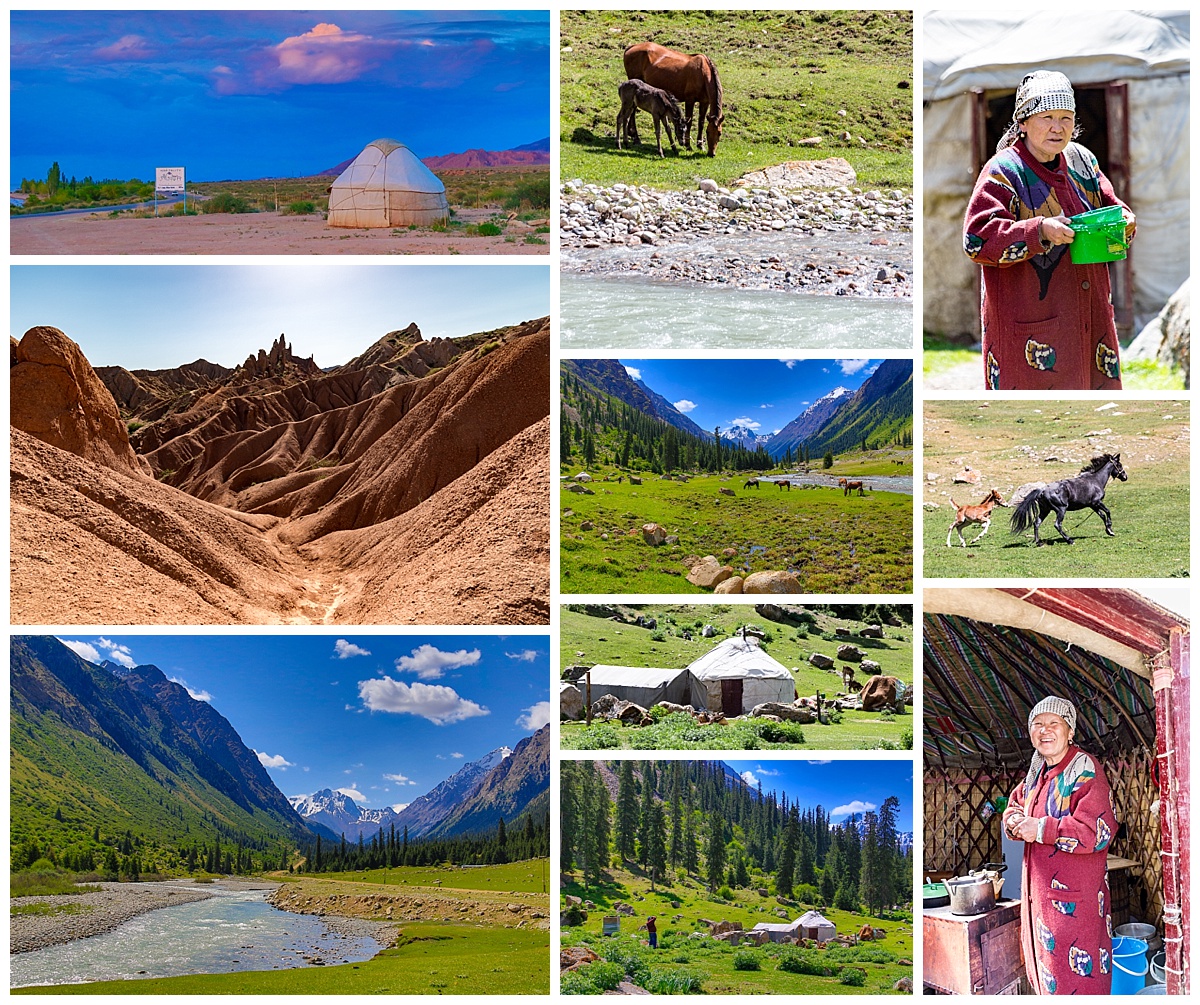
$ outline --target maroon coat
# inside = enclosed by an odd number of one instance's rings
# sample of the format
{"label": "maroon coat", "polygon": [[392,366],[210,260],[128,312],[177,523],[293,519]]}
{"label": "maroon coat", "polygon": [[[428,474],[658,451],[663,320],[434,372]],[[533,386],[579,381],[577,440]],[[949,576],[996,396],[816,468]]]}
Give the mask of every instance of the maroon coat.
{"label": "maroon coat", "polygon": [[1103,206],[1122,205],[1090,150],[1071,142],[1052,167],[1039,163],[1020,141],[994,156],[979,175],[964,222],[964,250],[982,269],[982,330],[985,388],[992,390],[1120,390],[1119,354],[1107,264],[1073,265],[1068,245],[1044,246],[1038,237],[1039,218],[1063,215],[1070,216]]}

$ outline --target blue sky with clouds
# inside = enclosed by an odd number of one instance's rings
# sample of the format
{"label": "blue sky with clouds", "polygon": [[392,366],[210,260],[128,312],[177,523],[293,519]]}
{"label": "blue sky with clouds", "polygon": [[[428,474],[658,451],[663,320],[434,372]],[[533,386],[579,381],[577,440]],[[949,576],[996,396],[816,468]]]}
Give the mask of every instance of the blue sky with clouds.
{"label": "blue sky with clouds", "polygon": [[912,799],[913,769],[911,760],[725,760],[724,762],[755,788],[760,780],[764,794],[774,791],[779,795],[786,793],[789,802],[798,802],[802,808],[821,805],[829,812],[835,824],[840,824],[851,814],[875,810],[891,795],[901,802],[896,827],[902,832],[914,830]]}
{"label": "blue sky with clouds", "polygon": [[760,435],[775,432],[839,385],[855,391],[880,366],[880,359],[774,360],[622,360],[626,370],[663,396],[706,431],[719,425],[724,430],[737,421]]}
{"label": "blue sky with clouds", "polygon": [[10,268],[11,332],[18,339],[35,324],[56,326],[79,344],[92,366],[111,365],[151,369],[170,368],[202,358],[231,368],[284,334],[298,357],[313,355],[322,368],[347,362],[387,333],[416,322],[425,338],[462,336],[548,315],[550,310],[549,267],[542,265],[373,265],[322,259],[290,261],[283,265],[17,266]]}
{"label": "blue sky with clouds", "polygon": [[345,791],[362,806],[407,805],[463,766],[501,746],[513,746],[549,721],[549,649],[546,635],[360,635],[186,636],[71,633],[58,638],[89,662],[113,661],[128,666],[152,664],[223,714],[262,762],[281,791],[288,796],[329,788]]}
{"label": "blue sky with clouds", "polygon": [[15,185],[21,177],[43,177],[53,160],[69,175],[152,179],[155,166],[185,166],[189,179],[197,181],[314,174],[355,156],[368,142],[385,136],[406,144],[422,157],[480,148],[509,149],[550,135],[548,11],[134,11],[16,11],[11,14],[11,167]]}

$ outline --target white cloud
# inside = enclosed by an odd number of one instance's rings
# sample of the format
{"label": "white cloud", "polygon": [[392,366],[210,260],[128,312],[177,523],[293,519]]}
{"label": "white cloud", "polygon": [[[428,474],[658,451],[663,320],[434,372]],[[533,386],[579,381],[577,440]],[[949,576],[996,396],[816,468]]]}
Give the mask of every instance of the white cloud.
{"label": "white cloud", "polygon": [[812,765],[823,765],[832,763],[832,760],[809,760],[805,763]]}
{"label": "white cloud", "polygon": [[867,359],[839,359],[835,361],[840,367],[843,374],[850,375],[856,374],[871,362]]}
{"label": "white cloud", "polygon": [[526,714],[518,717],[515,723],[524,729],[536,731],[550,722],[551,708],[549,700],[536,703],[530,707],[523,710]]}
{"label": "white cloud", "polygon": [[398,813],[405,809],[410,803],[398,803],[392,805],[393,811]]}
{"label": "white cloud", "polygon": [[799,361],[794,359],[780,359],[780,362],[784,364],[788,369],[793,369]]}
{"label": "white cloud", "polygon": [[367,656],[371,655],[370,651],[363,648],[344,639],[337,639],[335,643],[335,654],[338,659],[345,659],[357,656]]}
{"label": "white cloud", "polygon": [[761,423],[748,417],[740,417],[733,420],[731,424],[743,427],[753,431],[761,428]]}
{"label": "white cloud", "polygon": [[260,763],[266,768],[273,769],[286,770],[286,768],[296,766],[293,762],[287,761],[283,755],[271,755],[258,751],[254,751]]}
{"label": "white cloud", "polygon": [[169,680],[185,688],[192,699],[197,701],[211,703],[213,697],[210,693],[203,689],[195,689],[189,686],[184,679],[177,677],[168,677]]}
{"label": "white cloud", "polygon": [[137,665],[128,646],[122,645],[102,637],[97,640],[99,645],[108,652],[110,659],[126,667],[131,668]]}
{"label": "white cloud", "polygon": [[387,780],[401,784],[416,785],[415,781],[401,773],[384,773],[383,777]]}
{"label": "white cloud", "polygon": [[834,808],[829,815],[832,817],[845,816],[851,814],[859,814],[876,809],[876,805],[872,803],[861,800],[853,800],[852,802]]}
{"label": "white cloud", "polygon": [[673,403],[674,407],[680,412],[686,414],[692,412],[697,406],[698,404],[688,399],[681,399],[681,400]]}
{"label": "white cloud", "polygon": [[83,659],[94,664],[98,664],[103,663],[104,659],[96,647],[83,641],[75,640],[60,639],[63,645],[70,649]]}
{"label": "white cloud", "polygon": [[460,650],[456,652],[444,652],[429,644],[424,644],[413,650],[411,656],[401,657],[395,661],[396,670],[415,673],[422,679],[436,679],[443,676],[445,670],[478,664],[481,656],[480,650]]}
{"label": "white cloud", "polygon": [[537,651],[531,649],[527,649],[517,652],[506,652],[505,654],[509,659],[532,662],[539,656]]}
{"label": "white cloud", "polygon": [[462,759],[464,756],[464,754],[460,752],[452,752],[450,755],[451,758],[458,759]]}
{"label": "white cloud", "polygon": [[770,403],[765,403],[758,406],[762,409],[766,409],[775,407]]}
{"label": "white cloud", "polygon": [[766,769],[759,765],[756,770],[757,770],[759,774],[770,777],[779,775],[781,771],[777,770]]}
{"label": "white cloud", "polygon": [[386,676],[380,679],[359,681],[359,694],[367,708],[372,710],[417,715],[437,725],[445,725],[474,717],[491,714],[489,710],[470,700],[462,697],[452,688],[440,685],[430,685],[414,682],[411,686]]}
{"label": "white cloud", "polygon": [[625,367],[627,374],[633,379],[639,381],[641,380],[641,373],[640,369],[634,367],[626,366]]}
{"label": "white cloud", "polygon": [[356,786],[337,788],[335,791],[345,795],[356,802],[366,802],[366,797]]}
{"label": "white cloud", "polygon": [[758,783],[758,779],[754,775],[752,771],[748,770],[742,772],[740,777],[749,787],[757,787]]}

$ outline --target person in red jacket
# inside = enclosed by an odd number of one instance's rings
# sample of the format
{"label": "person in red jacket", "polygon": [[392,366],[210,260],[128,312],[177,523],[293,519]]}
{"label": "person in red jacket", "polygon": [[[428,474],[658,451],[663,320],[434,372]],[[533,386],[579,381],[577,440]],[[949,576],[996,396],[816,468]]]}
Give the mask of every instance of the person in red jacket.
{"label": "person in red jacket", "polygon": [[1118,199],[1093,154],[1075,141],[1075,96],[1069,80],[1060,72],[1038,71],[1025,76],[1018,90],[1013,121],[977,180],[964,221],[964,252],[982,268],[982,346],[987,390],[1120,390],[1121,384],[1119,354],[1107,264],[1072,264],[1068,248],[1075,236],[1068,217],[1105,206],[1120,206],[1126,222],[1126,241],[1132,240],[1136,220],[1127,206]]}
{"label": "person in red jacket", "polygon": [[652,950],[657,948],[657,939],[656,916],[651,916],[647,918],[646,927],[648,936],[649,946]]}

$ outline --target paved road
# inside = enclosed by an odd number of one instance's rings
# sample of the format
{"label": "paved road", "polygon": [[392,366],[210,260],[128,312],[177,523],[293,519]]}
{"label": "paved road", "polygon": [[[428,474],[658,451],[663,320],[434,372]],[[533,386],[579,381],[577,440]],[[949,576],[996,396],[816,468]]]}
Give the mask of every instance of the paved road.
{"label": "paved road", "polygon": [[[129,211],[154,208],[155,203],[151,201],[131,204],[69,209],[43,213],[15,215],[10,218],[12,222],[24,219],[45,218],[102,212]],[[176,196],[157,200],[160,208],[167,207],[181,201],[183,196]],[[191,198],[195,200],[194,194]]]}

